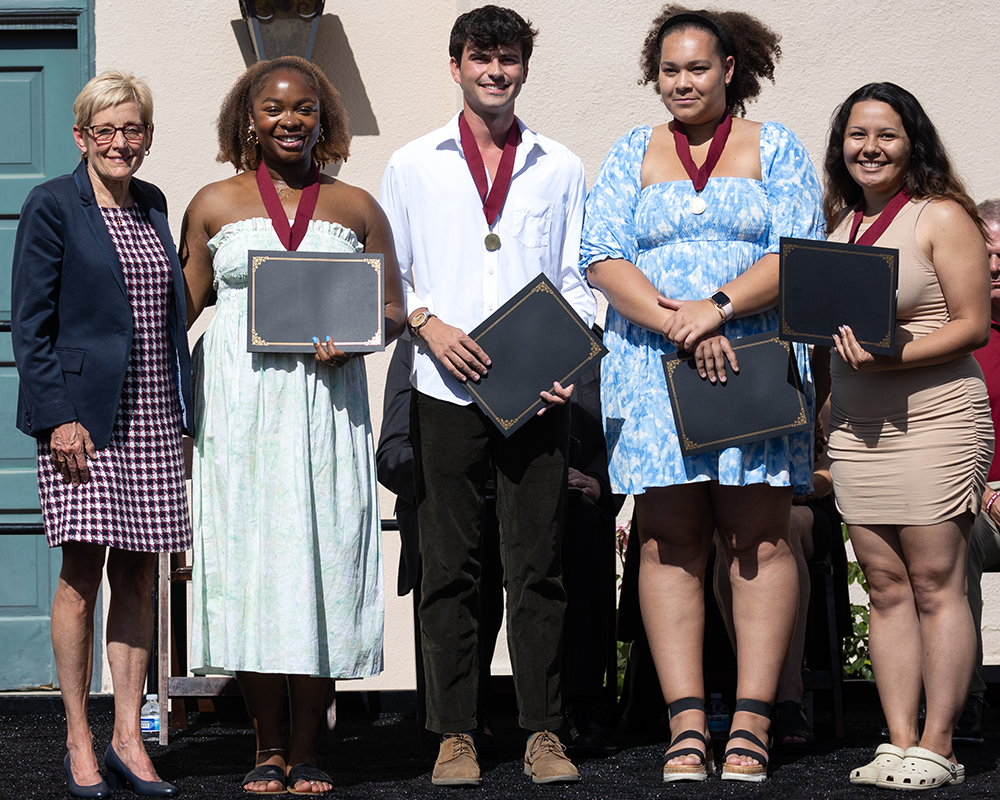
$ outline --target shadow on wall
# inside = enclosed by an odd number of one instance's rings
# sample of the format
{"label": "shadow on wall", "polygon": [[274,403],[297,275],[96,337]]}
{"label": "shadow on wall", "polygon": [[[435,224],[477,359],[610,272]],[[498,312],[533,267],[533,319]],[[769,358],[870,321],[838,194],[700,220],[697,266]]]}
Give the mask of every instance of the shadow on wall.
{"label": "shadow on wall", "polygon": [[[321,68],[339,92],[348,116],[351,136],[373,136],[381,133],[354,56],[341,20],[335,15],[325,14],[320,18],[313,55],[313,62]],[[230,22],[247,68],[257,61],[247,25],[241,18]],[[330,174],[335,174],[339,165],[329,165],[325,171]]]}

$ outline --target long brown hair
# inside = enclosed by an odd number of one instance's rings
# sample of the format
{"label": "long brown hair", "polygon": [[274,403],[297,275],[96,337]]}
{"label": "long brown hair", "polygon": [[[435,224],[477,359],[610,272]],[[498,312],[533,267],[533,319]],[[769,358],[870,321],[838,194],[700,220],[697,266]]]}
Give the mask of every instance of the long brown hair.
{"label": "long brown hair", "polygon": [[961,179],[955,174],[946,150],[935,127],[918,101],[911,93],[893,83],[882,82],[866,84],[851,94],[834,113],[824,164],[826,179],[824,198],[824,213],[828,231],[833,231],[847,211],[857,206],[863,198],[862,189],[850,175],[843,157],[844,138],[851,111],[857,103],[870,100],[887,103],[900,117],[911,146],[911,161],[905,177],[905,187],[913,199],[950,199],[960,204],[975,222],[983,236],[987,238],[986,228],[975,203],[968,194]]}

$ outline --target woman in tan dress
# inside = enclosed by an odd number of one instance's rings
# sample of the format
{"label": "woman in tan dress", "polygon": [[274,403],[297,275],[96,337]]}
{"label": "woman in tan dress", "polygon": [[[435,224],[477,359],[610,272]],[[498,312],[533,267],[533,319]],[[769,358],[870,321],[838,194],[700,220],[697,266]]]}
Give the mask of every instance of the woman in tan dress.
{"label": "woman in tan dress", "polygon": [[[831,240],[899,249],[899,281],[894,355],[873,355],[864,349],[846,325],[834,337],[837,352],[831,356],[832,400],[830,450],[836,497],[869,585],[871,660],[891,739],[878,748],[874,761],[851,772],[851,782],[903,789],[920,789],[964,781],[964,768],[956,762],[950,738],[966,698],[977,643],[966,595],[966,558],[970,531],[992,455],[991,418],[982,374],[971,353],[985,343],[989,330],[989,278],[982,220],[952,169],[934,127],[915,98],[897,85],[868,84],[852,94],[835,115],[826,157],[827,187],[824,208]],[[926,720],[922,734],[917,730],[921,689],[926,695]]]}

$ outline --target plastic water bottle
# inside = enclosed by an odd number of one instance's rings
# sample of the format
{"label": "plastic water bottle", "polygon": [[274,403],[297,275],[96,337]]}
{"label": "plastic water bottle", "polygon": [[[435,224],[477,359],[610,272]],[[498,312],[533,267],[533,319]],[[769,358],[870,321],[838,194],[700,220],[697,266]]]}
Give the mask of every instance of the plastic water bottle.
{"label": "plastic water bottle", "polygon": [[728,710],[722,700],[722,696],[719,692],[710,694],[710,701],[706,711],[707,720],[710,736],[714,740],[727,738],[730,724]]}
{"label": "plastic water bottle", "polygon": [[154,741],[158,740],[160,725],[160,714],[157,694],[148,694],[146,697],[146,703],[141,707],[140,716],[141,730],[143,739],[149,741]]}

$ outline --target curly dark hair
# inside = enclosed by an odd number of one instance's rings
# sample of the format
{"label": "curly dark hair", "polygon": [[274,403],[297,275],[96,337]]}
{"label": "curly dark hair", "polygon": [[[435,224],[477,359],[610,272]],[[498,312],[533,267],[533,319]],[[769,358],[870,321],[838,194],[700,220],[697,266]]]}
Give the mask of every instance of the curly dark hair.
{"label": "curly dark hair", "polygon": [[319,95],[320,121],[324,137],[313,147],[313,158],[320,167],[332,162],[347,161],[350,139],[347,114],[341,102],[339,94],[318,66],[299,57],[287,56],[256,63],[248,68],[226,95],[221,106],[217,127],[220,151],[217,156],[217,162],[232,164],[237,171],[255,170],[260,164],[260,151],[257,145],[248,141],[249,121],[252,117],[253,102],[273,74],[280,71],[291,71],[300,74],[308,85]]}
{"label": "curly dark hair", "polygon": [[[716,43],[716,51],[723,61],[730,55],[734,57],[735,65],[733,77],[726,91],[727,106],[732,115],[745,116],[746,103],[755,99],[761,93],[761,79],[765,78],[773,83],[775,64],[781,58],[780,36],[755,17],[744,12],[726,11],[694,10],[675,4],[665,6],[653,22],[644,42],[640,59],[641,75],[639,85],[653,84],[659,94],[658,80],[663,40],[667,32],[696,28],[711,33]],[[670,19],[684,14],[684,19],[670,25]],[[725,38],[719,38],[720,30]]]}
{"label": "curly dark hair", "polygon": [[456,62],[460,62],[466,44],[471,43],[476,47],[487,51],[519,42],[521,45],[522,63],[528,63],[538,31],[532,27],[531,23],[512,10],[492,5],[486,5],[463,14],[457,18],[450,35],[449,54]]}
{"label": "curly dark hair", "polygon": [[834,112],[824,163],[826,182],[824,197],[824,213],[828,232],[834,230],[846,212],[859,204],[863,196],[862,189],[850,175],[843,156],[844,139],[851,111],[857,103],[870,100],[886,103],[900,116],[911,147],[911,158],[905,181],[905,187],[913,199],[950,199],[959,203],[976,223],[984,237],[988,238],[983,219],[960,178],[955,174],[946,150],[934,125],[916,98],[908,91],[891,82],[868,83],[851,94]]}

